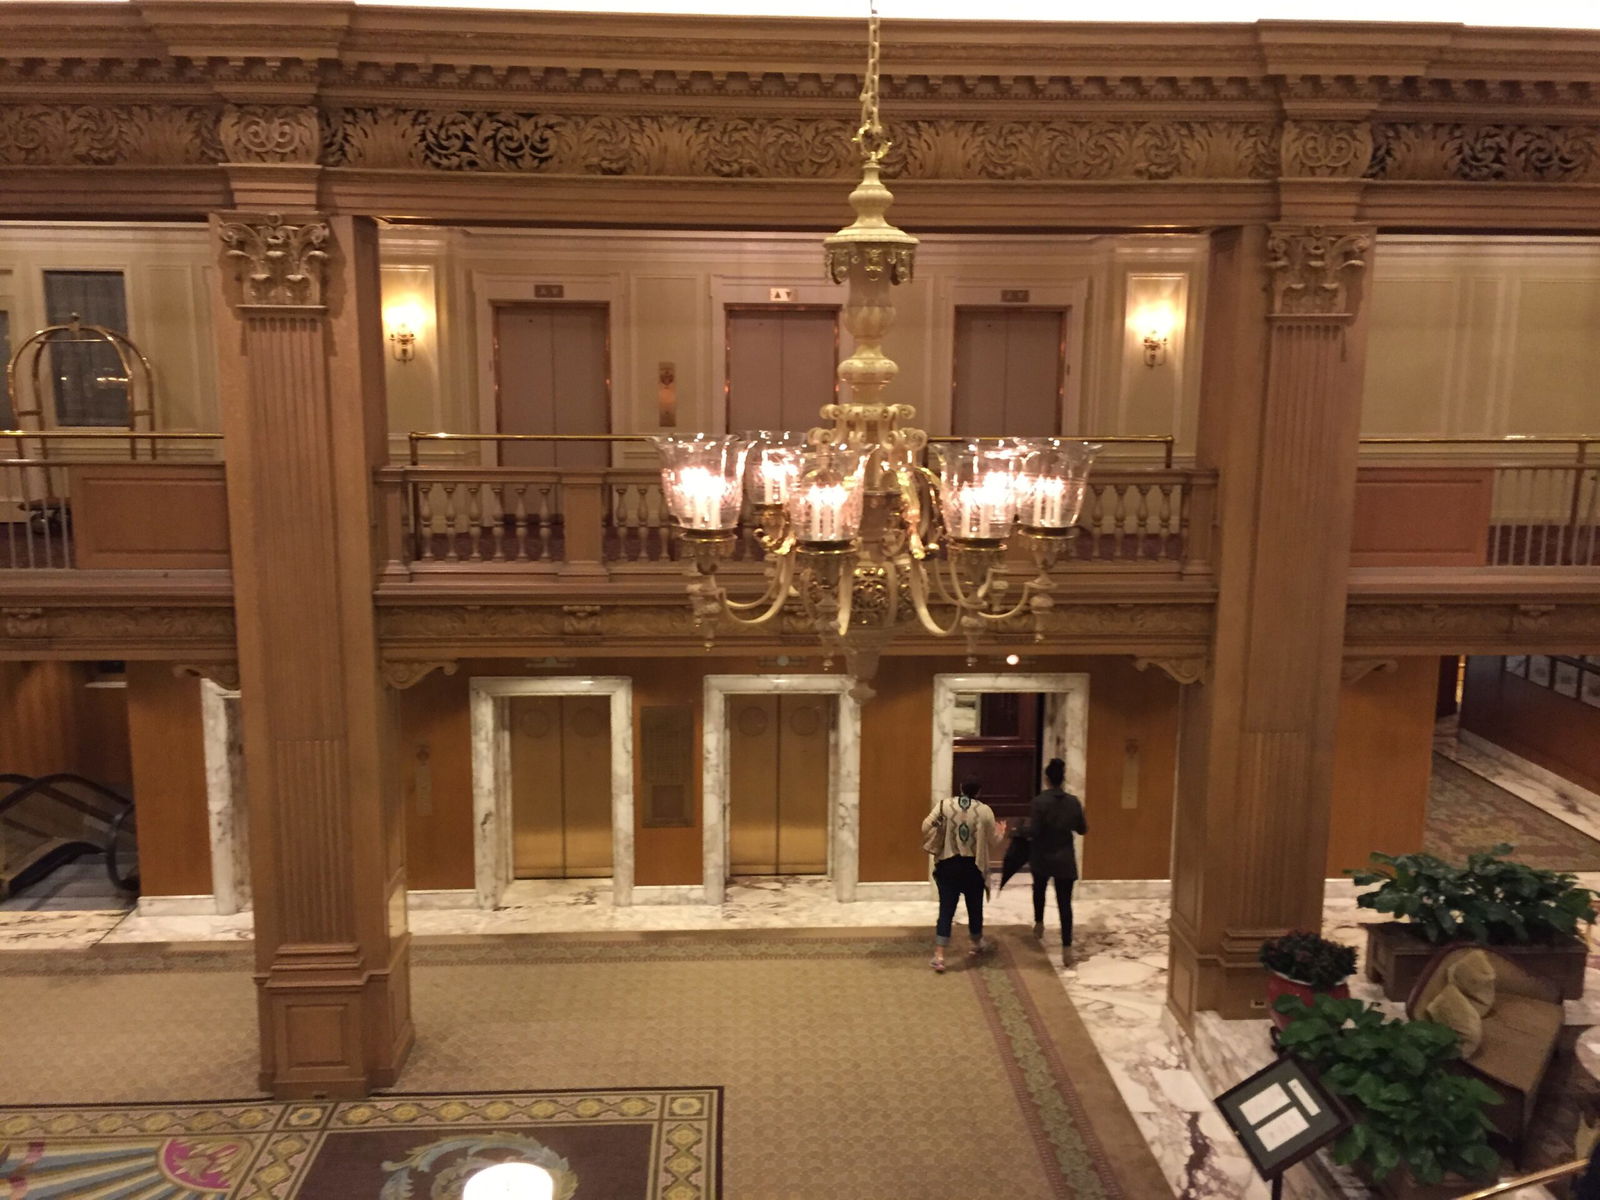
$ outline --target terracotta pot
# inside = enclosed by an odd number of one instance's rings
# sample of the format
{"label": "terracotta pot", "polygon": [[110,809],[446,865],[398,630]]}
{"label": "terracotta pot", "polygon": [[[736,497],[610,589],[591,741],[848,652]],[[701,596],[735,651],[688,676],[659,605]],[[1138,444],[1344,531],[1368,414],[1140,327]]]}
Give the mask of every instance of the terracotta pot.
{"label": "terracotta pot", "polygon": [[[1418,933],[1407,921],[1386,921],[1367,925],[1366,973],[1369,979],[1382,984],[1385,998],[1403,1001],[1409,996],[1423,970],[1436,954],[1451,945],[1472,943],[1432,943]],[[1557,989],[1561,999],[1579,999],[1583,996],[1588,947],[1579,937],[1568,937],[1552,943],[1494,945],[1488,948],[1508,958],[1536,977],[1546,981]]]}
{"label": "terracotta pot", "polygon": [[1291,978],[1277,971],[1268,969],[1266,990],[1267,1004],[1273,1023],[1280,1031],[1287,1027],[1289,1016],[1275,1010],[1275,1003],[1279,996],[1292,995],[1309,1005],[1317,995],[1326,995],[1336,999],[1347,999],[1349,995],[1348,984],[1341,983],[1331,988],[1315,988],[1311,985]]}

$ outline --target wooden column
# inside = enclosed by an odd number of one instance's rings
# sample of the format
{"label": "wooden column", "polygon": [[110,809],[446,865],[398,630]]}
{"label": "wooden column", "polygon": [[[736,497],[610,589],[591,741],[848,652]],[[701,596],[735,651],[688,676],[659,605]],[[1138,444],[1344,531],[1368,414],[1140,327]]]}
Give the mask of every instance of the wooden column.
{"label": "wooden column", "polygon": [[373,468],[384,456],[384,404],[376,228],[369,219],[230,213],[211,217],[223,261],[219,281],[219,361],[250,816],[263,1087],[284,1098],[359,1096],[392,1083],[411,1046],[403,839],[393,763],[394,709],[380,679],[372,591],[377,568]]}
{"label": "wooden column", "polygon": [[1261,977],[1256,957],[1261,940],[1291,928],[1320,926],[1359,428],[1364,337],[1360,286],[1371,239],[1367,229],[1277,226],[1222,231],[1214,236],[1198,458],[1221,472],[1218,624],[1206,678],[1184,690],[1174,851],[1170,1002],[1185,1024],[1201,1009],[1218,1009],[1226,1016],[1260,1015]]}

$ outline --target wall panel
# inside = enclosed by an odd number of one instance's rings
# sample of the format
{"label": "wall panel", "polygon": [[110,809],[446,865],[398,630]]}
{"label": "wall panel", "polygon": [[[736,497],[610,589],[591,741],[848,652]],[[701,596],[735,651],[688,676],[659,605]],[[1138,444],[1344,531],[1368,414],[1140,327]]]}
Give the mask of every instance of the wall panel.
{"label": "wall panel", "polygon": [[133,662],[128,664],[127,719],[132,752],[142,894],[149,896],[205,895],[212,892],[210,837],[199,678],[189,675],[177,676],[166,662]]}

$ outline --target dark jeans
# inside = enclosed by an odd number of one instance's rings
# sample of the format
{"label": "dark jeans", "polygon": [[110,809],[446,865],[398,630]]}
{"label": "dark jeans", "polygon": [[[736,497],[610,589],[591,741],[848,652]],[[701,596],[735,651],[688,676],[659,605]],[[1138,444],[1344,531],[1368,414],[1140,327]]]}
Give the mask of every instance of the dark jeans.
{"label": "dark jeans", "polygon": [[1035,923],[1042,926],[1047,885],[1054,880],[1062,934],[1063,945],[1071,946],[1073,937],[1072,892],[1076,879],[1037,873],[1033,878],[1033,906]]}
{"label": "dark jeans", "polygon": [[949,944],[955,912],[959,898],[965,897],[969,929],[972,939],[976,942],[981,939],[983,925],[984,881],[973,856],[954,856],[936,862],[933,874],[938,893],[939,905],[936,929],[936,943],[941,946]]}

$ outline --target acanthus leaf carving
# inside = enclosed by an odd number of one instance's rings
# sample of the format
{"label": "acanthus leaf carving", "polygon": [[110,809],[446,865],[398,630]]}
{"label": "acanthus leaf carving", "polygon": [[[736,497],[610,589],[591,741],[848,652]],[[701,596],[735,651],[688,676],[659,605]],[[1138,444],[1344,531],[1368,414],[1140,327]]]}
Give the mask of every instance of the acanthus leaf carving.
{"label": "acanthus leaf carving", "polygon": [[318,108],[311,106],[229,105],[224,108],[218,124],[218,134],[226,161],[236,163],[317,162],[321,147],[321,138]]}
{"label": "acanthus leaf carving", "polygon": [[1287,120],[1284,125],[1282,139],[1282,172],[1285,177],[1360,178],[1367,174],[1372,160],[1374,140],[1372,126],[1366,121],[1319,121]]}
{"label": "acanthus leaf carving", "polygon": [[322,220],[310,220],[297,224],[286,223],[280,213],[249,216],[221,223],[218,233],[224,247],[223,257],[238,265],[242,289],[242,304],[302,307],[320,307],[326,264],[330,257],[331,235],[328,225]]}
{"label": "acanthus leaf carving", "polygon": [[1268,240],[1268,266],[1272,296],[1272,313],[1277,316],[1347,316],[1351,314],[1349,274],[1365,268],[1364,255],[1371,246],[1371,237],[1365,232],[1314,227],[1275,227]]}

